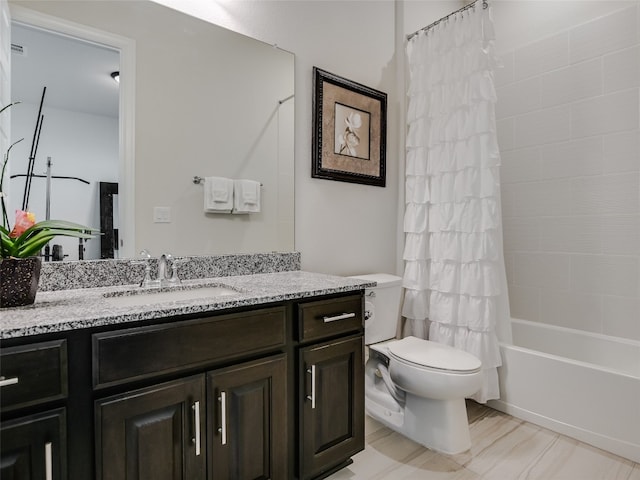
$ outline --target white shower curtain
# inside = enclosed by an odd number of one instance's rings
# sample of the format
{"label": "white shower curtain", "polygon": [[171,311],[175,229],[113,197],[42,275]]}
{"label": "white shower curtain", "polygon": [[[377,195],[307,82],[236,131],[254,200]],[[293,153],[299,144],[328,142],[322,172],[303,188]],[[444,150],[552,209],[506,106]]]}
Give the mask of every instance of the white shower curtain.
{"label": "white shower curtain", "polygon": [[481,403],[499,397],[497,369],[501,364],[497,334],[499,329],[503,340],[510,341],[510,319],[507,296],[502,239],[499,169],[500,159],[496,136],[495,109],[493,30],[489,9],[484,9],[480,0],[474,7],[454,15],[410,39],[407,46],[410,72],[406,169],[405,247],[404,251],[405,269],[403,283],[405,294],[402,314],[407,320],[408,333],[459,348],[476,355],[483,363],[484,385],[473,398]]}

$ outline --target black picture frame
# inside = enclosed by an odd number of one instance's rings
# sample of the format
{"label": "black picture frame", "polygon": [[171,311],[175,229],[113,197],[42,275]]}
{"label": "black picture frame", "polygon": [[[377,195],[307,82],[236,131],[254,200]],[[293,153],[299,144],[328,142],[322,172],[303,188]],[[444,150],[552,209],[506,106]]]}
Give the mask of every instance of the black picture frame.
{"label": "black picture frame", "polygon": [[386,153],[387,97],[385,93],[333,74],[317,67],[313,67],[313,123],[312,146],[312,177],[316,178],[386,187]]}

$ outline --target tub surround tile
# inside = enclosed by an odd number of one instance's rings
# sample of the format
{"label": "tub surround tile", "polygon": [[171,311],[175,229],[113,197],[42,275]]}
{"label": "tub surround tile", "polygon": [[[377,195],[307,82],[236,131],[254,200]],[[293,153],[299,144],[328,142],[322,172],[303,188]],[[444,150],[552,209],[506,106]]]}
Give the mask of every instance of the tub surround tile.
{"label": "tub surround tile", "polygon": [[553,70],[568,65],[569,61],[569,35],[567,31],[562,33],[549,37],[515,50],[515,79],[519,80]]}
{"label": "tub surround tile", "polygon": [[501,68],[495,69],[494,74],[495,78],[495,82],[496,88],[506,84],[510,83],[514,81],[514,52],[509,52],[500,56]]}
{"label": "tub surround tile", "polygon": [[531,147],[515,150],[504,151],[501,156],[501,171],[500,171],[502,182],[510,183],[535,181],[541,179],[541,168],[540,163],[541,153],[539,147]]}
{"label": "tub surround tile", "polygon": [[358,291],[376,283],[342,277],[298,271],[283,272],[215,277],[204,280],[186,281],[185,285],[195,286],[204,284],[219,283],[237,290],[237,294],[209,299],[204,298],[181,301],[132,306],[118,306],[111,303],[103,294],[139,288],[135,286],[106,287],[44,292],[39,292],[33,305],[2,310],[3,319],[0,334],[0,338],[9,338],[101,326],[116,325],[124,323],[168,317],[186,314],[204,314],[220,310],[248,306],[257,306],[269,303],[336,293]]}
{"label": "tub surround tile", "polygon": [[640,45],[605,56],[604,59],[604,89],[605,93],[636,87],[640,86]]}
{"label": "tub surround tile", "polygon": [[534,77],[504,86],[499,88],[495,111],[496,119],[501,119],[515,115],[527,113],[540,108],[541,104],[541,90],[539,77]]}
{"label": "tub surround tile", "polygon": [[573,138],[578,138],[593,135],[614,133],[622,130],[637,129],[639,120],[638,107],[638,89],[631,89],[601,96],[597,96],[572,104],[570,114],[571,120],[571,133]]}
{"label": "tub surround tile", "polygon": [[516,254],[514,269],[514,283],[520,285],[524,286],[545,288],[568,289],[570,285],[571,261],[571,256],[567,254],[553,254],[545,255],[538,253],[520,252]]}
{"label": "tub surround tile", "polygon": [[604,296],[604,310],[606,313],[603,323],[603,334],[610,335],[640,341],[640,298],[637,296],[626,297],[614,296]]}
{"label": "tub surround tile", "polygon": [[601,94],[603,90],[602,69],[602,64],[599,58],[583,62],[545,74],[540,77],[541,81],[541,90],[540,88],[541,102],[543,107],[549,107]]}
{"label": "tub surround tile", "polygon": [[[498,113],[497,132],[502,156],[501,183],[505,249],[510,258],[507,274],[512,312],[517,317],[638,338],[637,308],[626,299],[640,297],[640,204],[638,200],[640,163],[640,5],[636,2],[603,8],[602,15],[582,23],[570,7],[559,16],[566,22],[558,25],[562,30],[551,34],[551,24],[534,16],[523,21],[533,40],[530,44],[500,53],[508,64],[504,72],[497,75]],[[582,304],[557,298],[542,307],[547,298],[539,290],[546,287],[569,291],[576,298],[583,294],[589,295],[589,304],[618,296],[610,310],[605,307],[599,323],[595,314],[585,321]],[[558,270],[532,264],[532,258],[553,262],[560,253],[570,257],[570,285],[566,284],[566,261]],[[541,276],[547,269],[552,285],[543,285]],[[539,101],[539,109],[526,111]],[[541,317],[552,314],[555,319]]]}
{"label": "tub surround tile", "polygon": [[539,227],[539,218],[506,217],[503,222],[503,227],[504,249],[507,251],[535,251],[540,250],[540,240],[541,232],[545,232]]}
{"label": "tub surround tile", "polygon": [[603,233],[603,253],[618,255],[631,255],[640,256],[640,214],[635,215],[614,215],[602,217]]}
{"label": "tub surround tile", "polygon": [[507,150],[515,148],[515,119],[512,117],[502,120],[497,120],[496,124],[498,144],[499,144],[502,150]]}
{"label": "tub surround tile", "polygon": [[512,284],[508,284],[508,288],[511,317],[525,319],[532,321],[541,321],[540,314],[540,288],[534,287],[529,287]]}
{"label": "tub surround tile", "polygon": [[516,148],[527,147],[569,140],[571,137],[571,131],[572,107],[569,105],[561,105],[556,107],[539,110],[530,113],[515,117],[514,144]]}
{"label": "tub surround tile", "polygon": [[640,260],[636,257],[631,256],[595,255],[572,255],[571,260],[571,284],[574,291],[585,293],[630,297],[636,296],[640,287]]}
{"label": "tub surround tile", "polygon": [[603,147],[603,142],[601,137],[585,137],[587,138],[540,147],[540,164],[541,178],[546,179],[554,179],[590,175],[594,175],[602,173],[604,168]]}
{"label": "tub surround tile", "polygon": [[603,317],[603,299],[601,295],[583,294],[565,290],[543,289],[540,292],[540,321],[548,324],[597,333],[602,333]]}
{"label": "tub surround tile", "polygon": [[604,173],[635,172],[640,172],[640,130],[628,131],[604,136],[604,156],[606,159],[604,166]]}
{"label": "tub surround tile", "polygon": [[570,253],[602,253],[602,226],[600,217],[590,216],[571,216],[569,217],[547,217],[541,218],[539,223],[540,231],[540,246],[539,251],[551,253],[557,252]]}
{"label": "tub surround tile", "polygon": [[581,215],[606,214],[635,214],[640,212],[640,202],[638,202],[638,192],[640,188],[640,179],[638,175],[630,175],[626,173],[609,175],[575,178],[571,180],[571,195],[570,202],[572,214]]}
{"label": "tub surround tile", "polygon": [[570,59],[571,63],[578,62],[631,46],[638,42],[637,13],[637,7],[635,6],[599,18],[576,27],[570,31],[569,44]]}

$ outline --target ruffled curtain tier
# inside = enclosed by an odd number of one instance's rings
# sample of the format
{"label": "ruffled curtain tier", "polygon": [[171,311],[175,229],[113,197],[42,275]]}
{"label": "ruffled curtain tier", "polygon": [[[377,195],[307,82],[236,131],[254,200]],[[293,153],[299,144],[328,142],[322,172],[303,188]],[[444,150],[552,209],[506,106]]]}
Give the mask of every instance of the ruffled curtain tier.
{"label": "ruffled curtain tier", "polygon": [[408,92],[406,176],[406,204],[404,220],[405,244],[403,257],[405,262],[403,316],[410,320],[415,334],[468,351],[482,360],[485,374],[484,386],[473,398],[482,402],[499,397],[496,367],[501,365],[498,340],[495,333],[497,322],[502,321],[500,303],[506,295],[502,241],[499,168],[500,158],[496,134],[495,109],[496,95],[493,70],[496,63],[493,47],[493,30],[489,10],[474,7],[412,38],[407,45],[410,81]]}

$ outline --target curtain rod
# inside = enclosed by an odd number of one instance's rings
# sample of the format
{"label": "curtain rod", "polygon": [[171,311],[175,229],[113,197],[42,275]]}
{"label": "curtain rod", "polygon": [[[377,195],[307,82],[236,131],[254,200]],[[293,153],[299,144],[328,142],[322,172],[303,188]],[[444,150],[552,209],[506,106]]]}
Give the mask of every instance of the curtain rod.
{"label": "curtain rod", "polygon": [[480,1],[482,1],[483,9],[485,9],[489,6],[487,0],[476,0],[460,8],[432,23],[425,27],[424,27],[409,35],[407,35],[407,40],[410,40],[421,32],[423,31],[427,31],[442,22],[446,20],[450,17],[454,15],[462,12],[474,7]]}

